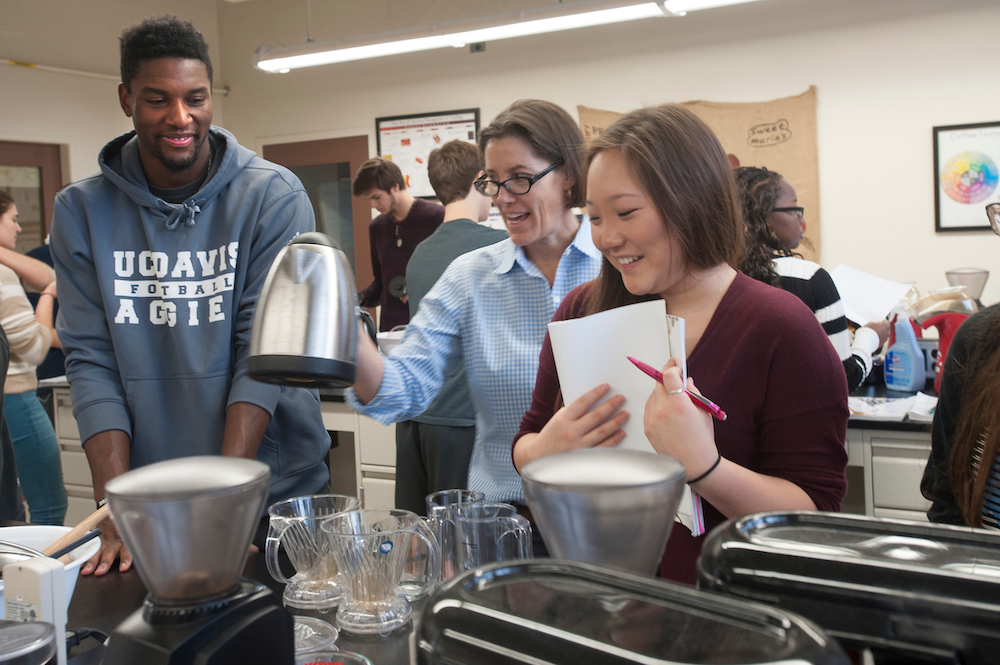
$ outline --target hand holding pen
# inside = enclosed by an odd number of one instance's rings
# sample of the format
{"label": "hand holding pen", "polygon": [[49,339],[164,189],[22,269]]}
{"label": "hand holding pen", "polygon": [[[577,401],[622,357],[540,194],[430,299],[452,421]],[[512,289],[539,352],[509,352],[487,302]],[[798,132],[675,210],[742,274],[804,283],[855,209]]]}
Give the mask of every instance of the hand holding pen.
{"label": "hand holding pen", "polygon": [[[684,394],[688,395],[694,405],[721,421],[726,420],[727,414],[710,400],[684,387],[680,370],[672,358],[665,369],[669,376],[642,362],[627,356],[630,362],[660,383],[664,390],[654,390],[647,401],[644,417],[644,427],[648,440],[656,452],[674,457],[683,463],[691,475],[685,480],[692,485],[699,483],[717,469],[722,461],[721,453],[715,443],[713,427],[710,419],[694,418],[673,419],[680,405],[671,396]],[[688,386],[695,388],[692,379],[688,378]]]}
{"label": "hand holding pen", "polygon": [[[685,388],[668,391],[668,394],[675,394],[686,393],[691,399],[696,406],[706,411],[719,420],[724,422],[727,418],[727,414],[720,407],[710,400],[702,395],[695,393]],[[660,371],[649,365],[630,356],[626,356],[629,361],[633,363],[636,367],[659,383],[663,384],[663,376]]]}

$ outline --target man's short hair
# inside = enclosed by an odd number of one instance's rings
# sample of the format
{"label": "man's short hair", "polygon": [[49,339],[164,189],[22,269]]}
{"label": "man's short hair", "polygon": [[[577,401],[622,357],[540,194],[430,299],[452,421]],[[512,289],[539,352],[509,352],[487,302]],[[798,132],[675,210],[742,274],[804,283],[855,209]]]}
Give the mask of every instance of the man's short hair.
{"label": "man's short hair", "polygon": [[184,21],[173,15],[152,16],[139,23],[126,28],[120,36],[120,66],[122,83],[127,91],[131,94],[131,84],[136,76],[143,61],[161,58],[176,58],[198,60],[205,64],[210,84],[213,77],[213,70],[208,51],[208,47],[203,36],[190,21]]}
{"label": "man's short hair", "polygon": [[399,167],[393,161],[380,157],[376,157],[368,160],[361,165],[355,177],[352,187],[353,196],[361,196],[374,189],[390,192],[394,185],[398,186],[400,191],[406,190],[406,185],[403,175]]}
{"label": "man's short hair", "polygon": [[483,169],[483,158],[477,146],[462,140],[453,140],[430,152],[428,160],[428,177],[437,197],[443,205],[464,199],[469,195],[473,182]]}

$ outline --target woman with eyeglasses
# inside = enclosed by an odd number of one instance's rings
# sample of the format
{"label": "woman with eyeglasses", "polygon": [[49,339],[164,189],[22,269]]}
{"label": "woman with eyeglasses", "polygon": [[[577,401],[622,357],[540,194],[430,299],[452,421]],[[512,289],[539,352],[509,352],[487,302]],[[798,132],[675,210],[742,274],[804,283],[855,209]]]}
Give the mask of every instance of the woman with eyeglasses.
{"label": "woman with eyeglasses", "polygon": [[485,159],[485,175],[475,183],[479,193],[492,197],[504,220],[510,238],[456,258],[423,299],[400,344],[388,357],[381,356],[368,338],[362,335],[356,382],[345,398],[351,407],[386,424],[418,416],[436,396],[455,361],[464,360],[472,399],[476,410],[476,434],[469,472],[468,489],[484,491],[487,500],[524,504],[522,484],[511,462],[510,444],[529,402],[538,364],[538,356],[547,325],[561,301],[576,286],[595,277],[600,267],[601,255],[592,242],[589,223],[576,217],[572,209],[583,203],[580,169],[583,138],[574,120],[559,106],[540,100],[519,100],[502,112],[481,133],[479,143]]}
{"label": "woman with eyeglasses", "polygon": [[[1000,402],[1000,304],[994,304],[969,317],[954,335],[948,349],[932,426],[932,448],[921,483],[922,495],[932,503],[926,514],[929,521],[978,528],[1000,529],[1000,411],[997,407]],[[993,232],[1000,236],[1000,203],[992,203],[986,208]]]}
{"label": "woman with eyeglasses", "polygon": [[802,242],[805,226],[802,206],[798,206],[795,190],[780,174],[765,168],[741,167],[733,171],[739,188],[746,231],[746,252],[739,267],[746,275],[793,293],[809,306],[824,329],[842,361],[850,390],[860,387],[872,369],[872,355],[885,343],[890,331],[890,323],[886,321],[870,323],[856,330],[852,342],[840,295],[829,273],[817,264],[803,259],[793,251]]}
{"label": "woman with eyeglasses", "polygon": [[[642,418],[645,435],[654,450],[684,463],[687,483],[703,498],[706,531],[727,520],[763,510],[838,510],[847,488],[845,439],[848,415],[846,382],[838,359],[808,308],[792,295],[754,280],[734,269],[742,253],[744,236],[738,197],[729,162],[717,138],[703,122],[682,106],[666,105],[631,111],[589,144],[587,152],[587,206],[594,242],[605,257],[599,278],[567,296],[553,320],[572,319],[639,302],[661,300],[667,313],[683,318],[688,378],[685,385],[680,369],[671,359],[645,404],[629,404],[603,384],[564,406],[551,345],[546,338],[531,403],[513,445],[513,459],[519,469],[534,459],[578,448],[618,445],[625,435],[620,428],[630,418]],[[664,578],[690,583],[695,581],[695,565],[703,540],[680,526],[673,528],[659,569]],[[717,421],[694,405],[683,389],[703,393],[727,412],[726,421]]]}

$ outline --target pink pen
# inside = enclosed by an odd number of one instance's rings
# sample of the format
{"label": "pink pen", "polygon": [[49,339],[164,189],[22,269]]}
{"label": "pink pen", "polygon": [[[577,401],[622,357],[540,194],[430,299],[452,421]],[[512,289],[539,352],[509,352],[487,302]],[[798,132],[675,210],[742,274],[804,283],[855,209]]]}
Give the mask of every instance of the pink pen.
{"label": "pink pen", "polygon": [[[706,411],[719,420],[724,422],[727,418],[727,414],[717,405],[706,397],[692,392],[685,388],[684,391],[691,399],[696,406]],[[662,385],[662,381],[663,377],[662,372],[647,364],[629,356],[625,357],[644,373],[653,378]]]}

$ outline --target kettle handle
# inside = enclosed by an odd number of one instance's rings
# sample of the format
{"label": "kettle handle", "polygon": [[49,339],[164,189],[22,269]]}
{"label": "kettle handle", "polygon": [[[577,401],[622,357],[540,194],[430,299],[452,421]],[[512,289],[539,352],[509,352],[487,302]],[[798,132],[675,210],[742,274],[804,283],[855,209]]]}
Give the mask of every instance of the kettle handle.
{"label": "kettle handle", "polygon": [[373,342],[377,345],[378,343],[377,336],[377,332],[374,319],[366,310],[358,308],[358,315]]}

